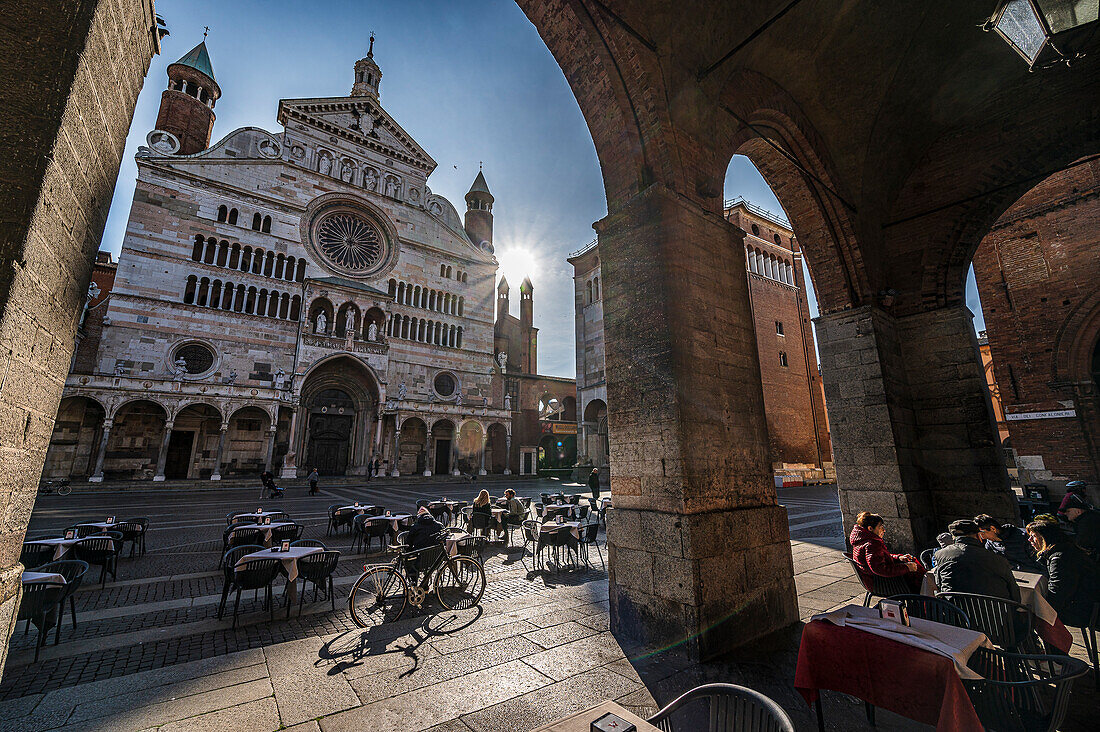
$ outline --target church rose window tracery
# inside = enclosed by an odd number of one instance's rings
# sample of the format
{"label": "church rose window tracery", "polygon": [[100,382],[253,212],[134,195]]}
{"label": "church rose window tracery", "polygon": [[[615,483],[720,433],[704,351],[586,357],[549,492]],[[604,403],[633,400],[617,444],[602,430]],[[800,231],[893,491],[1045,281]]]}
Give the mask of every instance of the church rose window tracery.
{"label": "church rose window tracery", "polygon": [[311,205],[302,223],[303,237],[313,251],[317,261],[333,273],[349,277],[362,278],[377,276],[391,268],[396,257],[395,233],[391,224],[369,206],[345,196],[332,200],[325,196]]}

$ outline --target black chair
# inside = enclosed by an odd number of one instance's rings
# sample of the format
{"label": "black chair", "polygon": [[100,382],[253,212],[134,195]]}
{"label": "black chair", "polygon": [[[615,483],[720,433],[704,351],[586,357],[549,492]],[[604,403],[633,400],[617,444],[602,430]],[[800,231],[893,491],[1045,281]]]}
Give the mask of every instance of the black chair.
{"label": "black chair", "polygon": [[331,525],[334,531],[338,531],[342,527],[347,527],[350,533],[352,526],[353,519],[358,513],[355,509],[349,508],[338,508],[331,518]]}
{"label": "black chair", "polygon": [[247,545],[264,545],[264,531],[258,528],[244,528],[228,532],[225,543],[225,548],[227,551],[232,548]]}
{"label": "black chair", "polygon": [[40,650],[45,641],[46,636],[55,623],[60,624],[60,604],[66,588],[62,584],[47,582],[31,582],[22,584],[22,595],[16,621],[26,620],[28,625],[33,624],[39,631],[35,647],[35,662],[38,661]]}
{"label": "black chair", "polygon": [[[133,557],[136,549],[142,544],[147,526],[147,518],[144,524],[139,520],[135,520],[123,522],[117,525],[117,530],[121,535],[120,554],[126,542],[131,542],[130,557]],[[140,553],[144,554],[144,550]]]}
{"label": "black chair", "polygon": [[227,526],[231,526],[238,523],[254,523],[254,517],[242,514],[239,512],[235,511],[227,514],[226,519]]}
{"label": "black chair", "polygon": [[313,547],[320,548],[327,551],[327,547],[322,541],[311,539],[300,539],[295,541],[290,545],[293,547]]}
{"label": "black chair", "polygon": [[[448,504],[444,503],[430,503],[428,506],[429,513],[444,526],[448,525],[453,517],[451,516]],[[419,505],[417,507],[419,510]]]}
{"label": "black chair", "polygon": [[219,619],[223,616],[229,593],[233,585],[233,577],[235,569],[235,565],[242,557],[255,552],[263,551],[265,547],[258,545],[241,545],[228,550],[223,555],[221,563],[224,577],[224,583],[217,613]]}
{"label": "black chair", "polygon": [[106,574],[110,573],[113,579],[117,579],[117,560],[119,552],[118,542],[110,536],[92,536],[80,540],[71,547],[75,559],[85,562],[90,566],[101,566],[101,587],[105,586]]}
{"label": "black chair", "polygon": [[75,537],[79,539],[98,533],[102,530],[97,527],[85,525],[75,525],[66,529],[66,533],[71,528],[75,533]]}
{"label": "black chair", "polygon": [[385,508],[381,506],[372,506],[364,510],[364,515],[369,516],[380,516],[384,514]]}
{"label": "black chair", "polygon": [[233,629],[237,627],[239,604],[242,591],[265,589],[265,604],[269,611],[271,620],[273,620],[273,603],[272,584],[280,572],[282,565],[280,560],[272,558],[256,558],[237,568],[234,568],[231,585],[236,591],[233,618]]}
{"label": "black chair", "polygon": [[86,562],[78,560],[57,560],[35,567],[33,571],[45,573],[53,573],[62,575],[66,581],[63,594],[59,602],[60,606],[55,639],[55,645],[59,642],[61,623],[65,600],[69,600],[72,626],[76,628],[76,618],[74,594],[80,586],[89,566]]}
{"label": "black chair", "polygon": [[[575,553],[579,560],[580,543],[569,528],[565,527],[559,529],[543,532],[543,541],[553,548],[556,563],[560,569],[563,565],[561,553],[564,549],[572,567],[577,564],[572,558]],[[543,525],[551,525],[555,522],[547,522]]]}
{"label": "black chair", "polygon": [[606,571],[606,563],[604,562],[597,538],[599,527],[598,520],[593,522],[582,524],[580,528],[580,547],[582,559],[586,564],[590,564],[589,547],[595,546],[602,565]]}
{"label": "black chair", "polygon": [[749,688],[723,683],[714,683],[696,687],[681,695],[646,720],[665,732],[794,732],[795,728],[785,711],[772,699]]}
{"label": "black chair", "polygon": [[456,553],[459,555],[475,558],[480,564],[484,564],[483,552],[488,543],[488,538],[484,536],[468,536],[455,541]]}
{"label": "black chair", "polygon": [[55,553],[55,547],[51,545],[28,543],[23,543],[20,556],[20,563],[26,568],[36,567],[50,561]]}
{"label": "black chair", "polygon": [[[325,551],[301,557],[298,561],[299,576],[302,580],[302,586],[299,598],[299,615],[301,615],[306,592],[307,582],[312,582],[314,586],[314,601],[316,601],[316,595],[318,587],[326,592],[331,601],[333,610],[335,610],[335,599],[333,585],[333,575],[337,567],[340,555],[339,551]],[[289,618],[290,609],[288,604],[287,614]]]}
{"label": "black chair", "polygon": [[481,531],[483,536],[487,536],[489,531],[493,524],[493,518],[491,514],[471,512],[468,530],[472,533],[476,531]]}
{"label": "black chair", "polygon": [[1097,686],[1100,686],[1100,664],[1098,664],[1098,652],[1096,634],[1096,630],[1100,624],[1100,603],[1094,603],[1092,611],[1090,621],[1087,627],[1080,628],[1083,638],[1083,643],[1086,649],[1094,674],[1094,679]]}
{"label": "black chair", "polygon": [[527,520],[522,523],[522,530],[524,538],[524,557],[529,549],[533,558],[533,571],[537,571],[541,566],[540,560],[544,551],[548,549],[550,545],[545,539],[544,535],[541,531],[540,521],[535,520]]}
{"label": "black chair", "polygon": [[[971,628],[970,619],[964,611],[950,602],[941,598],[910,594],[894,595],[887,600],[900,602],[906,609],[910,617],[914,617],[967,629]],[[876,607],[881,608],[882,600]]]}
{"label": "black chair", "polygon": [[1058,655],[1030,655],[1010,653],[997,649],[979,648],[969,657],[968,666],[984,678],[963,682],[980,720],[986,729],[1001,731],[1021,731],[1056,730],[1065,718],[1073,682],[1088,672],[1088,665],[1079,659]]}
{"label": "black chair", "polygon": [[993,644],[1013,653],[1040,651],[1039,642],[1032,629],[1032,614],[1029,608],[1019,603],[997,597],[957,592],[940,592],[936,596],[949,602],[965,612],[970,621],[972,629],[983,632]]}
{"label": "black chair", "polygon": [[264,519],[270,517],[273,522],[291,521],[289,514],[284,511],[277,510],[266,513]]}
{"label": "black chair", "polygon": [[589,513],[589,505],[578,505],[574,510],[575,514],[577,520],[581,521],[585,521]]}
{"label": "black chair", "polygon": [[358,554],[361,550],[365,552],[366,530],[366,522],[369,517],[365,514],[361,514],[354,517],[352,523],[352,532],[353,541],[351,550],[353,554]]}
{"label": "black chair", "polygon": [[457,501],[452,508],[452,517],[450,525],[458,525],[460,516],[462,516],[465,510],[469,505],[467,501]]}
{"label": "black chair", "polygon": [[865,572],[853,559],[850,553],[844,553],[844,556],[851,566],[866,591],[863,605],[869,608],[872,597],[887,598],[895,595],[910,594],[909,586],[902,577],[883,577]]}
{"label": "black chair", "polygon": [[363,526],[364,548],[364,552],[369,551],[370,546],[375,538],[379,539],[380,551],[384,551],[387,545],[390,536],[392,532],[392,525],[390,521],[382,520],[366,521]]}
{"label": "black chair", "polygon": [[284,541],[295,541],[301,537],[304,527],[297,524],[290,524],[276,527],[271,530],[271,542],[273,546],[280,544]]}
{"label": "black chair", "polygon": [[920,553],[919,558],[921,565],[927,570],[931,570],[933,567],[933,557],[936,549],[926,549]]}

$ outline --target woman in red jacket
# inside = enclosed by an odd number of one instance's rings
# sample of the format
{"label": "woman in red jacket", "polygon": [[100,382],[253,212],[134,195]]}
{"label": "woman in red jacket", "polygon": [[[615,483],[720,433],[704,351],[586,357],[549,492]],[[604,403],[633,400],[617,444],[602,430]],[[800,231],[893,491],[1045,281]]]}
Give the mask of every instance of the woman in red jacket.
{"label": "woman in red jacket", "polygon": [[883,518],[879,515],[864,511],[858,515],[850,536],[853,559],[863,572],[885,577],[903,577],[914,593],[919,592],[925,570],[914,556],[908,554],[900,555],[890,553],[884,540],[885,526]]}

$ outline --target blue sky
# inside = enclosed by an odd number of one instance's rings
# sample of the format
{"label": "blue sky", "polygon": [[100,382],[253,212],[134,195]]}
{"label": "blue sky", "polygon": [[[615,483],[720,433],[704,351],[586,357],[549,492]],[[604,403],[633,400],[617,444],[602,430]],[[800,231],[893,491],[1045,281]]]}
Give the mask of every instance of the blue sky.
{"label": "blue sky", "polygon": [[[481,162],[494,199],[495,242],[503,273],[515,284],[529,273],[535,286],[535,325],[540,328],[539,368],[543,374],[574,376],[573,295],[572,271],[564,257],[593,239],[591,224],[607,214],[596,153],[582,115],[558,65],[513,0],[316,0],[309,4],[284,0],[158,0],[156,7],[171,31],[151,68],[139,99],[102,247],[119,254],[137,173],[132,157],[155,123],[160,96],[166,82],[166,67],[202,40],[203,26],[211,26],[207,43],[222,96],[216,109],[215,140],[242,126],[254,125],[277,133],[276,110],[280,98],[343,96],[351,90],[353,63],[367,52],[369,33],[376,32],[375,58],[383,70],[381,104],[440,164],[429,180],[430,187],[464,211],[463,198]],[[774,212],[782,209],[749,161],[735,158],[726,181],[726,197],[740,195]],[[971,278],[967,302],[979,313]]]}

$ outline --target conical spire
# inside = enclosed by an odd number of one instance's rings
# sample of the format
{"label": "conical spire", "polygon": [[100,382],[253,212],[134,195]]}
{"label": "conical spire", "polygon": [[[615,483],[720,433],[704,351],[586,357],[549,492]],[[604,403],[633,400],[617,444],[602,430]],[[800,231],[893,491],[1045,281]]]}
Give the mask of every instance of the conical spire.
{"label": "conical spire", "polygon": [[509,292],[509,285],[507,281],[506,277],[502,276],[500,282],[497,287],[498,292]]}
{"label": "conical spire", "polygon": [[479,168],[479,171],[473,182],[467,195],[475,193],[481,193],[489,195],[491,197],[492,195],[488,188],[483,172]]}
{"label": "conical spire", "polygon": [[174,63],[190,67],[204,74],[212,80],[216,81],[207,47],[204,40],[181,58]]}

